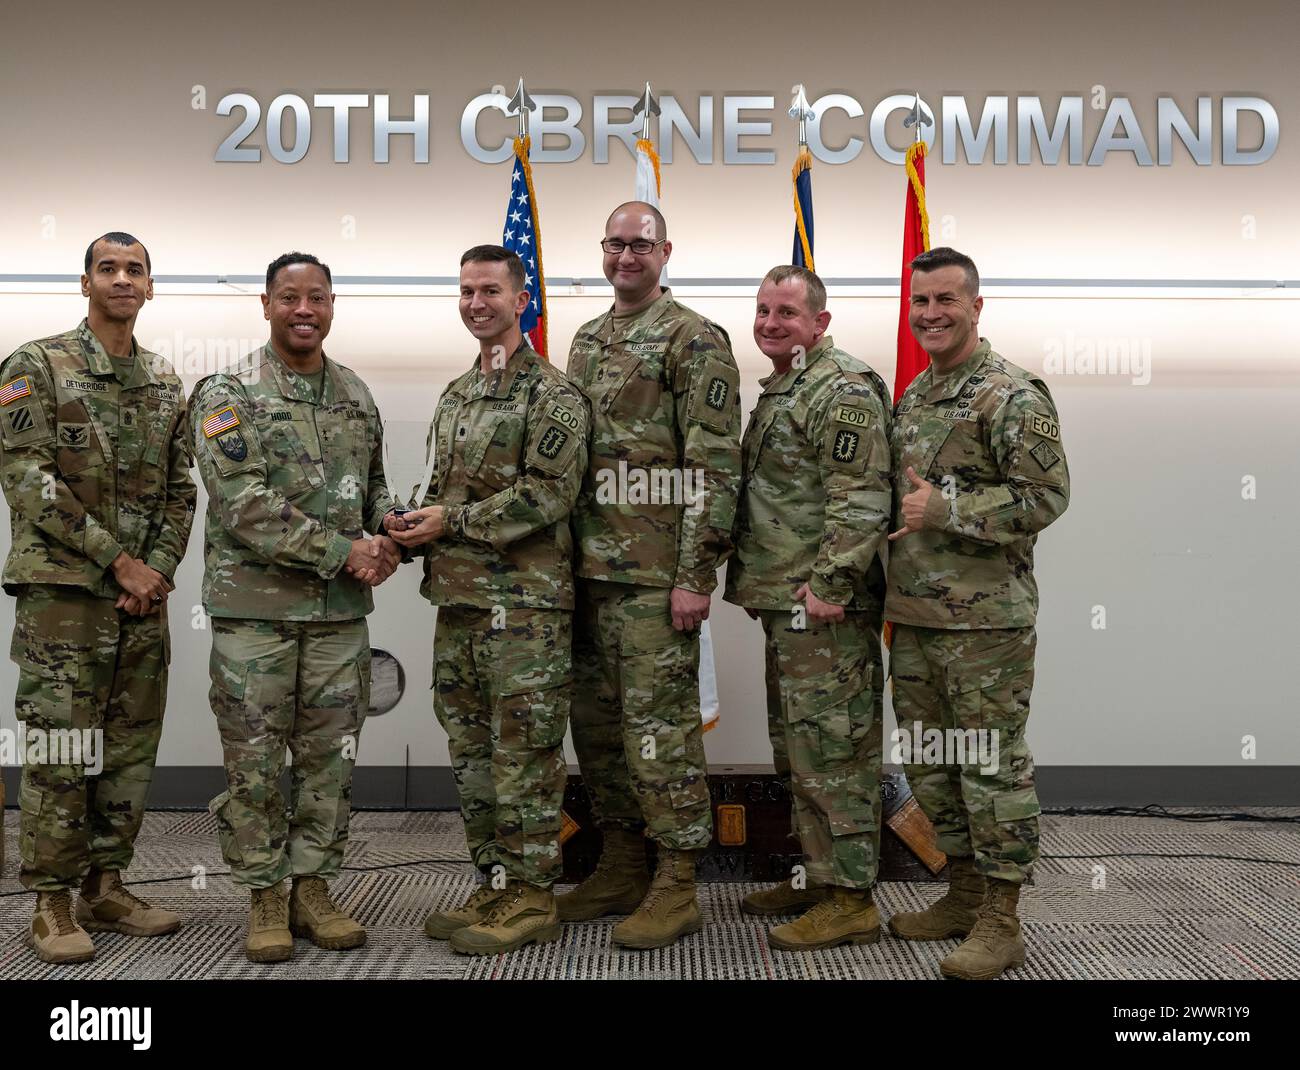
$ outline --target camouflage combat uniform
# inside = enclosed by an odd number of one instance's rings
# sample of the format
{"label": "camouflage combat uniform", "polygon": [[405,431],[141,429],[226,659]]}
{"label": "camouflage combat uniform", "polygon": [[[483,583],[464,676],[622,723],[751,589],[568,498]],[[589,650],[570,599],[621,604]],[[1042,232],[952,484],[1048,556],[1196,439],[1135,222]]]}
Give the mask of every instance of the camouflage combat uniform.
{"label": "camouflage combat uniform", "polygon": [[123,551],[171,579],[186,547],[195,505],[182,383],[164,359],[133,344],[130,365],[118,368],[84,320],[76,330],[22,346],[0,367],[0,470],[10,511],[12,543],[3,571],[4,589],[18,597],[11,657],[20,667],[15,713],[29,730],[102,730],[102,771],[87,776],[87,764],[25,764],[20,792],[21,883],[37,892],[74,889],[88,871],[126,870],[142,820],[160,738],[166,697],[169,644],[166,610],[139,618],[113,606],[122,591],[108,566]]}
{"label": "camouflage combat uniform", "polygon": [[[575,616],[573,734],[575,747],[598,822],[634,830],[647,828],[651,837],[671,849],[685,851],[707,848],[713,830],[698,698],[699,636],[673,630],[669,594],[674,586],[709,595],[716,585],[716,571],[730,551],[739,475],[738,373],[725,330],[680,304],[667,291],[641,312],[616,316],[612,310],[579,328],[572,345],[567,373],[592,403],[591,459],[572,521],[578,545],[578,603]],[[692,481],[689,505],[685,491],[688,474]]]}
{"label": "camouflage combat uniform", "polygon": [[983,774],[976,759],[953,765],[922,763],[914,740],[913,761],[904,766],[913,792],[936,829],[939,848],[952,857],[973,857],[983,875],[1022,884],[1038,855],[1038,803],[1025,733],[1034,668],[1037,589],[1032,570],[1035,535],[1066,510],[1069,491],[1068,471],[1056,411],[1045,382],[997,355],[982,338],[970,358],[937,381],[930,367],[917,376],[898,403],[892,430],[896,529],[903,527],[900,499],[912,489],[905,472],[909,466],[937,488],[929,499],[923,528],[891,543],[885,618],[895,623],[891,652],[895,713],[900,729],[986,730],[997,733],[998,769]]}
{"label": "camouflage combat uniform", "polygon": [[[736,550],[728,565],[725,600],[759,611],[764,630],[769,730],[777,772],[791,789],[794,825],[803,847],[809,883],[870,889],[876,877],[879,847],[883,668],[879,644],[885,575],[879,555],[891,513],[888,392],[875,372],[843,351],[827,335],[806,354],[804,365],[767,378],[742,440],[743,483],[735,529]],[[794,595],[806,581],[816,597],[847,608],[843,622],[818,624],[805,614],[805,602]]]}
{"label": "camouflage combat uniform", "polygon": [[[353,371],[327,358],[319,399],[307,378],[290,371],[268,344],[227,373],[210,376],[196,384],[191,405],[195,450],[209,498],[205,535],[203,601],[213,628],[210,701],[221,734],[228,789],[210,804],[218,822],[222,852],[235,880],[255,888],[269,888],[291,874],[333,877],[341,868],[349,827],[351,777],[370,692],[370,646],[365,616],[374,608],[371,588],[342,570],[353,540],[381,529],[382,517],[392,504],[383,479],[380,417],[367,387]],[[287,821],[279,785],[286,745],[293,754],[291,815]]]}
{"label": "camouflage combat uniform", "polygon": [[446,733],[472,860],[486,872],[499,863],[510,877],[548,888],[560,875],[560,811],[566,779],[563,739],[569,716],[572,673],[573,547],[567,520],[586,469],[588,422],[586,402],[565,377],[524,341],[504,366],[485,378],[478,362],[443,391],[431,429],[438,446],[438,477],[423,504],[445,506],[445,535],[426,547],[423,593],[438,608],[434,644],[434,709]]}

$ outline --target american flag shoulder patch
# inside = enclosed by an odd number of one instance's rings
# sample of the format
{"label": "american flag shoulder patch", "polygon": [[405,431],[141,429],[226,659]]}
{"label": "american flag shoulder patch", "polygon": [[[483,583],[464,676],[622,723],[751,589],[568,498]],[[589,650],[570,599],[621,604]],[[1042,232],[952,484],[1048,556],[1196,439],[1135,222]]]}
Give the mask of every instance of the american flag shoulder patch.
{"label": "american flag shoulder patch", "polygon": [[240,420],[233,406],[228,406],[207,416],[203,422],[202,429],[206,438],[212,438],[240,425]]}
{"label": "american flag shoulder patch", "polygon": [[7,405],[14,401],[31,395],[30,382],[28,376],[21,376],[0,387],[0,405]]}

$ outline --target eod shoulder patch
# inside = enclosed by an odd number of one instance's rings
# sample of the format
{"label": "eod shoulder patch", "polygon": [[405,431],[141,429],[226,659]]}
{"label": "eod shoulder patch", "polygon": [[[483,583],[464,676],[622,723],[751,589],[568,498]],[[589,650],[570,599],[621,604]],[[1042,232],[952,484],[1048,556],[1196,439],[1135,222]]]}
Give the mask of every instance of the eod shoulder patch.
{"label": "eod shoulder patch", "polygon": [[732,413],[736,406],[739,382],[739,375],[736,369],[716,360],[708,360],[697,381],[689,410],[689,417],[718,432],[724,432],[728,429]]}
{"label": "eod shoulder patch", "polygon": [[1063,460],[1060,449],[1060,430],[1058,422],[1053,418],[1030,410],[1024,417],[1023,430],[1028,456],[1032,458],[1040,474],[1047,474]]}

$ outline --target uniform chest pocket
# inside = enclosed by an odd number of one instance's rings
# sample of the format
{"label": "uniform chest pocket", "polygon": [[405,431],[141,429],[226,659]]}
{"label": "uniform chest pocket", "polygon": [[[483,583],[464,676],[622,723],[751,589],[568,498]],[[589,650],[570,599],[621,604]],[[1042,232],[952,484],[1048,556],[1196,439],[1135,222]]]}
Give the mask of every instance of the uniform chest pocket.
{"label": "uniform chest pocket", "polygon": [[299,421],[274,419],[260,424],[258,430],[268,469],[269,482],[291,498],[322,486],[324,481],[320,468],[307,443],[314,435],[307,426],[299,427]]}
{"label": "uniform chest pocket", "polygon": [[475,425],[469,430],[463,453],[463,463],[467,474],[476,475],[490,482],[512,482],[518,469],[524,436],[525,420],[523,413],[491,413],[482,413]]}
{"label": "uniform chest pocket", "polygon": [[603,374],[606,378],[605,388],[601,402],[601,411],[634,418],[651,417],[659,411],[664,391],[663,386],[664,351],[647,350],[638,352],[616,351],[607,354],[604,367],[597,372],[598,378]]}
{"label": "uniform chest pocket", "polygon": [[72,399],[59,406],[57,428],[57,462],[59,470],[67,476],[101,466],[105,459],[105,450],[98,429],[83,402]]}
{"label": "uniform chest pocket", "polygon": [[742,441],[742,456],[746,475],[753,474],[764,454],[764,447],[777,415],[776,405],[760,405],[752,415]]}
{"label": "uniform chest pocket", "polygon": [[902,460],[895,478],[906,484],[905,470],[910,466],[923,478],[928,478],[934,465],[953,430],[952,423],[936,423],[922,426],[913,441],[908,441],[905,432],[902,453]]}
{"label": "uniform chest pocket", "polygon": [[143,458],[146,465],[156,466],[165,464],[167,457],[167,446],[173,434],[177,405],[172,402],[152,399],[137,418],[147,424],[147,443]]}

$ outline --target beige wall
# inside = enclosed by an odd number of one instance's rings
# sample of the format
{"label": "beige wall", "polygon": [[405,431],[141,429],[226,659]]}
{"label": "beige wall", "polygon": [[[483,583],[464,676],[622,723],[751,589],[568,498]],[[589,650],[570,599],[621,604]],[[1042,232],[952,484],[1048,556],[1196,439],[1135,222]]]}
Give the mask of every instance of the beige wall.
{"label": "beige wall", "polygon": [[[31,7],[6,12],[0,127],[7,178],[0,213],[7,274],[76,273],[86,240],[111,226],[134,230],[149,242],[158,275],[255,274],[287,247],[315,250],[344,275],[450,275],[463,247],[498,236],[509,166],[474,163],[459,146],[459,113],[472,96],[520,74],[502,43],[510,10],[323,3],[278,14],[265,5],[230,4],[200,11],[140,2],[123,12],[83,4],[53,15]],[[1294,4],[1090,4],[1055,10],[997,5],[995,18],[966,3],[914,7],[762,3],[726,15],[703,5],[659,4],[657,20],[591,4],[538,9],[527,76],[533,92],[634,92],[645,77],[677,94],[774,93],[774,167],[699,166],[681,153],[664,177],[677,277],[756,276],[789,254],[792,123],[781,113],[791,83],[853,94],[865,104],[917,86],[935,103],[943,94],[1038,93],[1048,101],[1101,84],[1132,97],[1142,119],[1153,119],[1155,95],[1260,94],[1278,107],[1283,132],[1276,156],[1262,167],[1139,167],[1120,157],[1101,167],[930,166],[935,243],[946,216],[987,277],[1292,278],[1299,227],[1293,47],[1300,25]],[[1122,375],[1047,375],[1061,415],[1075,489],[1070,512],[1039,541],[1040,655],[1030,739],[1042,764],[1237,764],[1244,734],[1257,736],[1260,763],[1300,764],[1291,675],[1300,575],[1296,553],[1300,381],[1296,291],[1115,293],[989,289],[982,329],[1006,356],[1037,371],[1061,344],[1127,342],[1151,357],[1149,385]],[[312,152],[302,164],[216,165],[211,158],[232,123],[211,113],[220,94],[239,88],[267,101],[279,91],[389,91],[399,112],[414,91],[432,93],[432,163],[415,167],[401,138],[389,166],[368,164],[368,124],[353,130],[353,164],[331,164],[329,128],[317,113]],[[364,295],[343,286],[330,351],[370,380],[386,417],[419,420],[470,353],[451,297],[412,292]],[[819,270],[828,277],[892,276],[898,269],[903,174],[867,151],[852,164],[815,170]],[[371,630],[408,665],[408,698],[367,730],[361,759],[376,764],[444,764],[447,750],[427,705],[429,614],[406,574],[381,590]],[[598,276],[594,244],[606,209],[630,193],[632,164],[615,144],[609,166],[592,164],[590,149],[578,163],[536,167],[549,277]],[[170,764],[214,763],[220,759],[206,700],[207,634],[188,627],[201,572],[197,535],[173,597],[176,659],[162,760]],[[719,600],[714,604],[724,722],[707,740],[713,762],[765,760],[758,628]],[[138,325],[144,344],[253,345],[264,333],[255,296],[230,289],[165,285]],[[832,293],[835,339],[891,378],[897,297],[871,290]],[[72,325],[85,307],[68,287],[0,286],[0,351]],[[732,332],[747,410],[764,366],[749,337],[750,297],[709,289],[680,295]],[[553,345],[561,357],[574,329],[609,299],[556,287],[551,300]],[[190,110],[192,85],[207,85],[209,111]],[[0,696],[13,693],[13,665],[1,663]],[[0,633],[8,634],[13,603],[0,599]],[[341,216],[356,216],[356,239],[340,237]],[[1256,477],[1258,498],[1242,500],[1243,477]],[[1091,627],[1096,605],[1107,607],[1107,629]],[[0,727],[13,727],[12,709],[0,701]],[[1242,216],[1255,217],[1255,238],[1244,237]]]}

